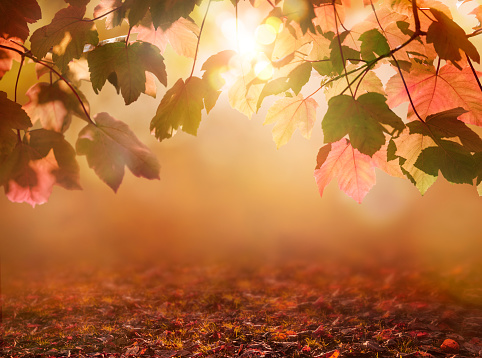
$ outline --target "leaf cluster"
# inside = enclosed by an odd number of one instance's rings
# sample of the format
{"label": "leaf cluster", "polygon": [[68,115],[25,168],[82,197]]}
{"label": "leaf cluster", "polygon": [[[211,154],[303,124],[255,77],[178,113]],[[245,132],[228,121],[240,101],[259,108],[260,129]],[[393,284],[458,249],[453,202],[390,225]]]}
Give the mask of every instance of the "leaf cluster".
{"label": "leaf cluster", "polygon": [[[6,1],[0,3],[0,78],[11,69],[13,60],[20,62],[20,70],[30,60],[36,63],[38,78],[49,73],[50,81],[33,83],[27,93],[28,103],[18,103],[16,84],[13,99],[0,91],[0,182],[10,200],[35,205],[47,201],[54,185],[80,190],[78,156],[86,156],[87,163],[102,180],[116,192],[121,184],[126,166],[134,175],[150,179],[159,178],[160,165],[150,149],[140,142],[128,125],[104,112],[92,115],[88,101],[79,88],[80,80],[89,81],[96,94],[109,82],[130,106],[144,94],[155,96],[158,84],[168,86],[150,123],[150,131],[160,141],[170,138],[179,130],[196,136],[205,110],[208,115],[224,90],[232,107],[250,117],[259,111],[268,95],[280,97],[268,110],[264,123],[273,125],[273,138],[278,148],[286,144],[297,130],[308,139],[316,125],[320,103],[327,99],[327,108],[321,121],[324,143],[318,154],[315,176],[321,194],[332,179],[336,179],[341,189],[360,203],[375,183],[375,167],[391,175],[408,179],[424,194],[441,173],[449,182],[474,185],[482,195],[482,141],[473,126],[482,126],[482,84],[474,63],[480,63],[480,56],[473,40],[481,28],[469,33],[453,19],[454,3],[419,0],[354,0],[250,1],[251,6],[267,13],[257,30],[267,32],[269,39],[257,44],[257,55],[249,57],[229,47],[209,57],[201,67],[202,75],[194,76],[204,25],[209,19],[210,0],[201,24],[189,17],[202,0],[165,1],[99,0],[91,16],[86,15],[89,0],[68,0],[48,24],[31,33],[28,26],[41,18],[41,10],[36,0]],[[169,79],[163,54],[168,42],[178,54],[194,59],[191,73],[187,78]],[[74,116],[87,122],[73,146],[64,137]],[[127,23],[126,35],[110,39],[101,39],[96,26],[111,28]],[[399,117],[392,109],[409,101],[407,116]],[[386,82],[379,76],[387,66],[396,71]],[[482,19],[481,8],[477,7],[469,16]],[[232,2],[233,13],[237,14],[242,3]],[[31,48],[23,46],[28,39]],[[358,20],[360,12],[367,16]]]}

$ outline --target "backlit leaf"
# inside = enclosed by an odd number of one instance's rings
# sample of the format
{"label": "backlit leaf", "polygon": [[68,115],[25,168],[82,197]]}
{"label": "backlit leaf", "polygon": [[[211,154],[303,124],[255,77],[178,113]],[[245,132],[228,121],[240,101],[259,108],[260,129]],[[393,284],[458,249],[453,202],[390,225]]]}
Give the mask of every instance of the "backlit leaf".
{"label": "backlit leaf", "polygon": [[289,77],[288,84],[293,90],[296,96],[300,92],[302,87],[309,81],[312,69],[312,66],[310,62],[304,62],[289,73]]}
{"label": "backlit leaf", "polygon": [[[70,125],[73,114],[85,120],[85,114],[81,104],[75,95],[69,87],[64,81],[59,80],[52,84],[41,82],[35,84],[28,90],[26,94],[29,98],[29,102],[22,107],[27,112],[33,123],[39,120],[43,128],[60,132],[65,132]],[[87,110],[90,108],[87,100],[78,89],[77,92]]]}
{"label": "backlit leaf", "polygon": [[[465,68],[461,71],[449,64],[441,67],[437,75],[434,68],[414,64],[411,72],[404,74],[404,78],[417,111],[424,118],[432,114],[459,107],[469,111],[458,118],[466,123],[482,126],[482,92],[479,87],[470,68]],[[404,102],[409,100],[403,83],[399,74],[395,74],[387,83],[386,88],[388,98],[387,102],[389,106],[393,108]],[[410,105],[408,115],[410,120],[414,120],[416,117]],[[477,71],[477,74],[480,78],[481,73]]]}
{"label": "backlit leaf", "polygon": [[333,179],[337,179],[339,188],[348,195],[360,203],[369,191],[376,183],[375,171],[372,160],[369,156],[361,153],[356,149],[352,147],[348,140],[344,138],[339,141],[325,145],[319,151],[329,151],[328,155],[319,155],[316,169],[314,173],[321,197],[325,188]]}
{"label": "backlit leaf", "polygon": [[89,124],[81,130],[76,144],[76,148],[78,155],[85,155],[87,159],[88,164],[103,181],[116,192],[119,187],[124,177],[124,168],[126,165],[135,176],[150,179],[159,179],[159,174],[160,166],[154,154],[140,141],[126,124],[112,117],[106,113],[99,113],[93,117],[97,125]]}
{"label": "backlit leaf", "polygon": [[0,36],[6,39],[15,37],[25,41],[29,35],[28,23],[33,23],[41,18],[41,9],[36,0],[2,0],[0,3]]}
{"label": "backlit leaf", "polygon": [[440,58],[442,59],[451,61],[457,68],[462,69],[458,63],[462,58],[461,50],[465,52],[471,59],[480,64],[480,56],[476,48],[469,40],[466,36],[465,31],[456,23],[442,12],[431,7],[430,11],[437,21],[433,22],[428,29],[426,39],[428,43],[433,43],[436,51]]}
{"label": "backlit leaf", "polygon": [[[94,10],[94,18],[101,17],[105,18],[106,24],[106,29],[111,29],[115,27],[120,25],[125,17],[126,13],[126,8],[123,4],[122,0],[101,0]],[[102,15],[107,14],[106,17]]]}
{"label": "backlit leaf", "polygon": [[436,146],[436,144],[432,138],[419,133],[410,133],[410,129],[406,128],[399,137],[394,140],[396,147],[396,156],[406,159],[401,164],[402,169],[405,171],[408,177],[422,194],[423,195],[436,180],[438,175],[431,175],[423,171],[414,165],[417,161],[420,163],[426,160],[422,150],[431,147]]}
{"label": "backlit leaf", "polygon": [[83,53],[85,44],[97,45],[99,40],[97,31],[94,23],[83,19],[85,12],[85,7],[79,7],[69,6],[68,8],[62,9],[57,13],[51,23],[35,31],[30,38],[32,54],[39,58],[43,58],[50,50],[53,52],[53,61],[62,71],[66,70],[69,62],[73,59],[78,59]]}
{"label": "backlit leaf", "polygon": [[200,78],[196,77],[191,77],[184,82],[181,78],[176,82],[172,88],[168,90],[161,101],[156,113],[151,122],[150,127],[156,138],[161,141],[172,136],[179,128],[185,132],[196,136],[201,119],[201,112],[203,108],[204,84]]}
{"label": "backlit leaf", "polygon": [[261,106],[262,102],[264,98],[270,95],[276,95],[286,91],[289,90],[290,86],[289,82],[287,77],[280,77],[265,84],[262,90],[258,99],[257,108],[258,111]]}
{"label": "backlit leaf", "polygon": [[273,138],[278,148],[287,143],[297,127],[303,136],[309,140],[316,118],[316,109],[318,105],[314,99],[310,98],[304,99],[300,93],[297,97],[279,99],[268,111],[264,124],[276,123],[273,129]]}
{"label": "backlit leaf", "polygon": [[257,105],[260,94],[264,84],[248,84],[253,78],[252,74],[249,76],[243,76],[237,79],[237,80],[231,87],[228,92],[229,102],[232,108],[236,109],[247,116],[250,119],[252,115],[256,112]]}
{"label": "backlit leaf", "polygon": [[315,33],[315,29],[312,21],[316,16],[313,6],[312,2],[309,0],[285,0],[283,3],[283,14],[287,16],[288,20],[297,22],[300,26],[304,34],[309,30],[313,33]]}
{"label": "backlit leaf", "polygon": [[145,70],[154,74],[162,84],[167,85],[167,76],[163,59],[159,52],[158,48],[149,43],[143,42],[136,42],[132,44],[118,43],[111,43],[98,47],[89,53],[88,58],[89,68],[91,72],[91,79],[93,88],[96,93],[102,88],[110,75],[114,73],[118,82],[119,87],[126,104],[134,102],[146,89],[145,85],[146,81]]}
{"label": "backlit leaf", "polygon": [[380,149],[385,142],[384,132],[389,132],[385,126],[388,126],[399,131],[403,130],[404,125],[400,118],[386,106],[384,95],[376,93],[368,93],[361,96],[357,99],[347,95],[341,95],[331,98],[328,103],[328,110],[323,119],[322,125],[325,142],[334,142],[339,140],[348,134],[351,142],[351,145],[362,153],[371,156]]}
{"label": "backlit leaf", "polygon": [[[6,73],[12,68],[13,60],[20,61],[22,56],[17,52],[0,48],[0,81]],[[22,39],[17,38],[13,38],[5,39],[0,36],[0,45],[7,46],[7,47],[14,48],[23,52],[23,48],[19,44],[23,43]]]}
{"label": "backlit leaf", "polygon": [[194,57],[199,34],[199,27],[191,20],[182,17],[165,30],[161,28],[155,29],[151,22],[143,23],[133,28],[131,32],[138,33],[137,40],[151,43],[157,46],[163,54],[168,43],[172,46],[173,50],[178,54],[183,56],[192,58]]}
{"label": "backlit leaf", "polygon": [[385,37],[376,29],[372,29],[365,32],[358,38],[362,42],[360,49],[362,58],[367,61],[374,61],[377,57],[388,54],[390,52],[390,48]]}

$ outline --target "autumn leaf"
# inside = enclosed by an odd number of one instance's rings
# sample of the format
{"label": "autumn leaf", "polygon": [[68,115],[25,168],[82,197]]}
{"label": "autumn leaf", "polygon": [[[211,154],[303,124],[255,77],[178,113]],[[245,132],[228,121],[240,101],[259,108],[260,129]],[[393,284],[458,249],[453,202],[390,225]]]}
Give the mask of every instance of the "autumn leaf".
{"label": "autumn leaf", "polygon": [[303,136],[309,140],[316,118],[316,109],[318,106],[317,102],[312,98],[304,99],[300,93],[297,97],[279,99],[268,111],[264,124],[269,124],[276,123],[273,129],[273,138],[278,148],[287,143],[297,127]]}
{"label": "autumn leaf", "polygon": [[259,96],[257,104],[257,110],[259,110],[264,99],[266,97],[270,95],[276,95],[289,90],[291,86],[290,85],[288,81],[288,77],[281,77],[276,79],[275,79],[266,83],[263,88]]}
{"label": "autumn leaf", "polygon": [[[0,81],[6,73],[12,68],[13,60],[20,62],[21,60],[21,56],[18,52],[9,50],[0,47]],[[18,38],[11,38],[5,39],[0,36],[0,45],[1,45],[16,49],[23,52],[24,51],[21,45],[24,42]]]}
{"label": "autumn leaf", "polygon": [[176,21],[182,17],[187,18],[193,10],[195,5],[200,1],[198,0],[179,0],[175,1],[155,0],[150,0],[150,11],[154,27],[156,28],[160,27],[164,30],[168,28]]}
{"label": "autumn leaf", "polygon": [[205,71],[202,78],[205,88],[204,99],[204,103],[207,113],[209,113],[216,103],[218,98],[221,93],[221,88],[225,85],[225,81],[221,75],[229,70],[229,62],[236,53],[231,50],[224,50],[208,58],[202,66],[201,70]]}
{"label": "autumn leaf", "polygon": [[425,156],[423,150],[437,145],[431,138],[419,133],[410,133],[410,129],[406,128],[399,137],[395,138],[394,142],[396,146],[396,155],[401,158],[404,158],[400,162],[402,170],[417,188],[423,196],[425,193],[436,180],[438,175],[431,175],[418,168],[415,164],[418,160],[419,163],[425,161]]}
{"label": "autumn leaf", "polygon": [[106,28],[111,29],[121,24],[125,17],[126,12],[126,8],[121,0],[101,0],[98,5],[94,9],[94,16],[95,18],[103,16],[105,19]]}
{"label": "autumn leaf", "polygon": [[288,20],[297,22],[300,26],[303,33],[305,33],[309,30],[313,33],[317,32],[312,21],[316,16],[312,2],[309,0],[285,0],[283,3],[283,14],[286,15]]}
{"label": "autumn leaf", "polygon": [[264,84],[253,84],[249,82],[255,78],[253,74],[248,75],[239,77],[229,90],[228,93],[229,102],[232,108],[236,109],[247,116],[250,120],[251,117],[256,111],[258,100]]}
{"label": "autumn leaf", "polygon": [[451,61],[454,66],[461,70],[462,68],[457,62],[461,60],[462,56],[460,50],[465,52],[471,59],[480,64],[480,56],[476,48],[469,40],[466,35],[464,30],[456,23],[442,12],[434,8],[430,8],[430,11],[437,21],[435,21],[429,26],[426,37],[427,43],[433,43],[436,51],[440,58],[442,59]]}
{"label": "autumn leaf", "polygon": [[14,149],[17,142],[17,134],[12,130],[26,130],[33,125],[26,112],[22,109],[20,105],[8,99],[6,93],[0,90],[0,162],[3,155],[7,155]]}
{"label": "autumn leaf", "polygon": [[31,120],[26,113],[19,104],[8,99],[6,93],[0,90],[0,126],[12,129],[26,130],[32,126]]}
{"label": "autumn leaf", "polygon": [[75,151],[60,133],[40,129],[32,131],[26,134],[23,141],[18,143],[12,153],[3,160],[0,171],[0,184],[4,185],[7,198],[14,202],[26,202],[33,206],[44,203],[48,200],[55,184],[71,190],[81,189],[79,182],[79,167],[75,159]]}
{"label": "autumn leaf", "polygon": [[126,124],[112,117],[106,113],[99,113],[93,117],[97,125],[89,124],[81,130],[76,144],[76,148],[78,155],[85,155],[87,159],[88,164],[103,181],[116,192],[122,182],[124,175],[124,168],[126,165],[135,176],[150,179],[159,179],[159,174],[160,166],[154,154],[140,141]]}
{"label": "autumn leaf", "polygon": [[304,85],[309,81],[312,69],[312,66],[310,62],[304,62],[291,71],[288,76],[289,80],[288,81],[290,88],[292,88],[295,95],[298,95]]}
{"label": "autumn leaf", "polygon": [[181,17],[168,28],[164,30],[160,28],[155,29],[150,18],[145,22],[143,22],[139,25],[132,28],[132,33],[138,33],[137,40],[151,43],[159,48],[163,54],[168,43],[169,43],[175,52],[180,55],[191,58],[194,58],[199,34],[199,27],[192,20]]}
{"label": "autumn leaf", "polygon": [[345,7],[335,2],[334,3],[330,2],[328,3],[323,3],[319,6],[315,8],[315,13],[316,17],[312,20],[315,26],[319,26],[323,33],[331,32],[336,33],[340,27],[345,18]]}
{"label": "autumn leaf", "polygon": [[15,37],[25,41],[29,35],[29,31],[28,24],[35,22],[41,18],[41,9],[36,0],[2,0],[0,3],[0,36],[6,39]]}
{"label": "autumn leaf", "polygon": [[181,78],[176,82],[172,88],[168,90],[161,101],[156,113],[151,122],[150,127],[156,138],[161,141],[164,139],[169,138],[180,128],[185,132],[193,135],[197,135],[197,130],[201,121],[201,112],[204,107],[203,100],[205,87],[203,81],[197,77],[191,77],[184,82]]}
{"label": "autumn leaf", "polygon": [[43,129],[31,131],[29,135],[29,144],[32,149],[42,157],[47,157],[52,150],[56,164],[56,165],[51,172],[55,178],[55,184],[69,190],[78,190],[82,189],[80,185],[80,169],[76,159],[76,153],[73,147],[67,142],[62,134],[54,131]]}
{"label": "autumn leaf", "polygon": [[97,31],[94,23],[83,18],[85,13],[85,7],[81,7],[69,6],[69,7],[58,11],[51,23],[35,31],[30,38],[32,53],[38,58],[42,58],[51,50],[53,53],[53,61],[62,71],[66,70],[68,64],[71,60],[80,58],[83,53],[85,44],[97,45],[99,41]]}
{"label": "autumn leaf", "polygon": [[91,79],[93,88],[96,93],[102,88],[110,75],[114,74],[118,83],[121,92],[126,104],[127,105],[135,101],[146,89],[145,85],[146,81],[145,70],[154,74],[162,84],[167,85],[167,76],[163,59],[159,52],[158,48],[151,44],[144,42],[136,42],[132,44],[128,44],[117,42],[115,43],[109,43],[98,47],[88,54],[88,58],[89,68],[91,72]]}
{"label": "autumn leaf", "polygon": [[314,174],[321,197],[325,188],[333,179],[337,179],[339,188],[348,195],[360,203],[369,191],[376,183],[375,171],[372,160],[369,156],[361,153],[356,149],[352,147],[350,142],[344,138],[336,142],[328,144],[321,148],[318,155],[317,164]]}
{"label": "autumn leaf", "polygon": [[[338,74],[343,73],[347,61],[355,62],[360,59],[360,52],[350,47],[343,44],[344,40],[348,35],[348,31],[346,31],[339,36],[335,36],[332,41],[330,45],[330,60],[332,64],[334,71]],[[342,44],[340,47],[340,43]]]}
{"label": "autumn leaf", "polygon": [[331,98],[328,103],[328,110],[323,118],[322,125],[325,142],[334,142],[339,140],[348,134],[350,139],[351,145],[362,153],[371,156],[380,149],[385,142],[384,132],[389,133],[387,126],[393,130],[403,131],[404,125],[400,118],[386,105],[384,96],[378,93],[368,93],[362,95],[357,99],[347,95],[341,95]]}
{"label": "autumn leaf", "polygon": [[[461,71],[456,68],[452,65],[448,64],[440,68],[437,75],[434,68],[420,65],[414,64],[411,72],[404,74],[404,79],[417,111],[423,119],[430,115],[458,107],[462,107],[468,112],[460,116],[459,119],[466,123],[482,126],[482,92],[479,87],[470,68],[465,68]],[[386,89],[388,97],[387,103],[392,108],[400,104],[409,100],[402,80],[399,74],[396,74],[387,82]],[[408,116],[411,121],[417,118],[410,106]],[[478,71],[477,76],[482,75]]]}
{"label": "autumn leaf", "polygon": [[[86,120],[84,111],[81,104],[78,99],[67,84],[63,81],[59,80],[52,84],[42,82],[34,84],[26,93],[30,101],[26,104],[23,107],[33,122],[40,121],[43,128],[63,133],[69,128],[72,118],[72,114]],[[86,109],[89,110],[89,105],[87,100],[81,92],[76,90]]]}
{"label": "autumn leaf", "polygon": [[374,61],[377,57],[386,55],[390,52],[390,48],[388,44],[387,39],[376,29],[372,29],[363,33],[359,38],[361,42],[360,50],[362,59],[369,61]]}

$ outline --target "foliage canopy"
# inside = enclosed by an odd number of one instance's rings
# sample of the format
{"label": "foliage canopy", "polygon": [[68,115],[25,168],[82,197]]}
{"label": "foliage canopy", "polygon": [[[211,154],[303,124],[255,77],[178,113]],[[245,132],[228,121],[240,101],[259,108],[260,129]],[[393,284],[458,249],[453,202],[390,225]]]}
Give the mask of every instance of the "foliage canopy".
{"label": "foliage canopy", "polygon": [[[120,186],[126,166],[136,176],[151,179],[159,178],[160,165],[151,151],[124,122],[106,113],[91,114],[88,101],[79,88],[81,79],[90,81],[96,94],[109,82],[129,106],[144,94],[155,96],[157,84],[168,86],[168,76],[162,55],[169,42],[177,54],[194,59],[190,77],[169,81],[173,84],[165,93],[150,123],[151,133],[160,141],[170,138],[179,130],[196,135],[205,110],[210,113],[222,91],[227,91],[231,106],[250,117],[260,109],[265,98],[274,95],[280,97],[267,111],[265,124],[273,124],[273,138],[278,148],[289,141],[296,129],[308,139],[316,123],[320,101],[327,100],[327,109],[321,122],[325,145],[320,148],[314,173],[320,194],[332,179],[336,179],[341,189],[360,203],[375,183],[375,167],[393,176],[409,179],[423,194],[435,181],[440,172],[449,182],[475,185],[482,196],[482,141],[476,131],[482,124],[482,86],[473,62],[480,63],[480,56],[472,39],[482,32],[481,23],[467,32],[454,19],[455,4],[433,0],[249,0],[252,7],[270,7],[258,30],[260,37],[256,55],[245,61],[240,50],[227,49],[211,55],[202,65],[202,77],[193,76],[204,26],[212,0],[98,0],[91,18],[85,16],[88,0],[65,0],[67,6],[58,11],[49,24],[31,33],[28,26],[43,17],[37,0],[3,0],[0,4],[0,78],[12,68],[13,60],[20,63],[13,99],[0,90],[0,183],[10,201],[40,204],[47,201],[54,185],[80,190],[78,156],[86,156],[89,167],[115,192]],[[18,80],[25,60],[35,61],[38,80],[27,92],[28,103],[17,102]],[[79,133],[75,147],[64,138],[74,115],[87,123]],[[99,39],[98,26],[112,28],[128,23],[128,30],[124,36],[112,39]],[[476,0],[464,0],[456,5],[473,4],[470,16],[478,20],[482,17],[482,8]],[[197,24],[190,16],[199,5],[206,9],[203,20]],[[409,102],[407,117],[402,119],[394,111],[394,107]],[[393,73],[384,85],[378,75],[388,67]],[[309,93],[306,84],[311,80],[319,82],[318,89]],[[233,11],[237,17],[239,0],[231,0]],[[226,83],[227,73],[236,79]],[[49,82],[39,79],[50,73]]]}

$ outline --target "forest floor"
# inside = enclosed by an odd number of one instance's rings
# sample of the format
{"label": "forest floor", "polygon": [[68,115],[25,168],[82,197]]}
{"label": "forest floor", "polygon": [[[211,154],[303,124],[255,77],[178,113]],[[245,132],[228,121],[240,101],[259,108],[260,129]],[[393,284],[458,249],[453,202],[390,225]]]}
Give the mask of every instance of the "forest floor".
{"label": "forest floor", "polygon": [[444,272],[362,264],[350,264],[333,260],[307,263],[302,260],[288,260],[283,262],[230,264],[226,263],[128,266],[114,270],[99,270],[88,267],[44,273],[36,279],[35,274],[21,275],[11,282],[3,297],[2,357],[222,357],[298,357],[302,358],[387,357],[482,357],[482,276],[480,272],[463,266]]}

